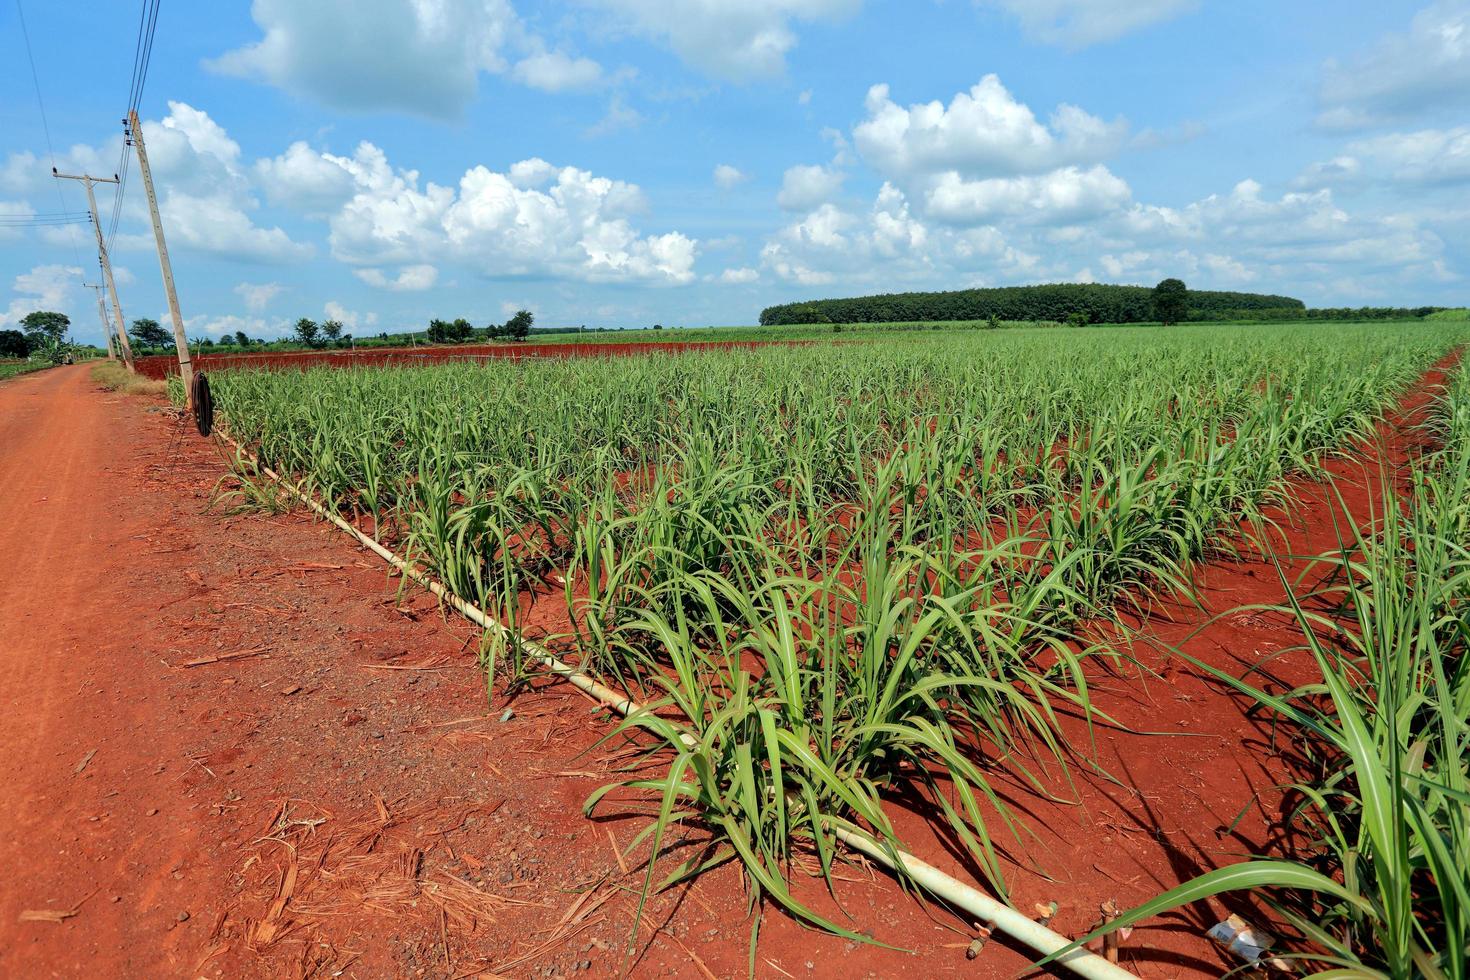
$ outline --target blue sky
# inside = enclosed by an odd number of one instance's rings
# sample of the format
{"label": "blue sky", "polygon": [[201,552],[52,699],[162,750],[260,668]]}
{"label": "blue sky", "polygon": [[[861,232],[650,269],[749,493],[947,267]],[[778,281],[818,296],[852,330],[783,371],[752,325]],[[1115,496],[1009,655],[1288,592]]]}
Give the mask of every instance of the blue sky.
{"label": "blue sky", "polygon": [[[801,298],[1048,281],[1152,282],[1176,274],[1193,286],[1290,293],[1314,305],[1465,304],[1470,251],[1470,1],[1411,3],[1156,0],[748,0],[258,0],[253,4],[163,4],[141,106],[188,333],[281,336],[298,316],[341,319],[360,336],[464,315],[479,326],[529,307],[542,325],[750,324],[764,305]],[[83,209],[81,186],[51,181],[49,167],[111,175],[117,168],[139,10],[135,4],[28,3],[24,8],[50,131],[49,148],[14,5],[0,11],[0,215]],[[0,328],[39,307],[68,313],[78,339],[98,341],[95,246],[88,225],[36,227],[0,223]],[[112,244],[125,317],[168,318],[136,169]],[[98,205],[111,214],[111,187],[102,187]]]}

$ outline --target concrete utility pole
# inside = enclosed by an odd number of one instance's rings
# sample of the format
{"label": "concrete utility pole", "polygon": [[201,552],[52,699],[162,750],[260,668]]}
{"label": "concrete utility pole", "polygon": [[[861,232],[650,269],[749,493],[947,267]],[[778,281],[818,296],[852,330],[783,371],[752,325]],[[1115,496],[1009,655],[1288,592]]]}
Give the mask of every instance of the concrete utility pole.
{"label": "concrete utility pole", "polygon": [[112,178],[96,178],[89,175],[77,175],[61,174],[53,167],[53,176],[62,179],[75,179],[81,181],[85,186],[99,253],[99,259],[115,312],[117,330],[126,365],[130,372],[134,370],[133,356],[116,291],[110,260],[100,226],[93,188],[94,183],[119,183],[116,175]]}
{"label": "concrete utility pole", "polygon": [[99,284],[89,284],[84,282],[82,287],[94,290],[96,297],[99,312],[99,316],[104,332],[109,360],[116,360],[115,346],[111,326],[106,316],[105,307],[101,292],[104,287]]}
{"label": "concrete utility pole", "polygon": [[140,121],[135,109],[130,109],[124,124],[126,136],[135,148],[151,216],[163,281],[169,308],[181,376],[188,408],[193,409],[192,382],[192,364],[179,305],[147,155]]}

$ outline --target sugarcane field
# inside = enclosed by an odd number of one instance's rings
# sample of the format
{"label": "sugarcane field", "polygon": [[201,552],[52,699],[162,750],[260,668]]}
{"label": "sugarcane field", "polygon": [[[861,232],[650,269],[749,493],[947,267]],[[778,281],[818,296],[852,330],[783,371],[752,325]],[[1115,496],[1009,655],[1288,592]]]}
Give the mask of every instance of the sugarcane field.
{"label": "sugarcane field", "polygon": [[1470,977],[1470,223],[1470,4],[1297,6],[989,0],[967,5],[475,0],[80,9],[18,1],[3,17],[6,134],[0,169],[0,546],[12,561],[0,585],[0,975],[11,977],[513,978]]}

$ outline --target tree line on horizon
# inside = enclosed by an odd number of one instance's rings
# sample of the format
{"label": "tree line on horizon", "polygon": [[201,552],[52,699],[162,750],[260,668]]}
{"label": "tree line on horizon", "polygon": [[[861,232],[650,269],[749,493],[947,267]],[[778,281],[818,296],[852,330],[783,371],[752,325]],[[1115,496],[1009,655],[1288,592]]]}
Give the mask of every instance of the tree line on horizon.
{"label": "tree line on horizon", "polygon": [[[286,345],[315,349],[338,348],[355,345],[355,338],[340,320],[328,319],[320,322],[302,316],[293,324],[291,336],[274,340],[252,338],[241,329],[218,338],[190,338],[190,345],[207,349],[216,346],[245,348]],[[478,339],[524,341],[533,330],[534,316],[530,311],[520,310],[504,324],[491,324],[482,329],[475,328],[467,319],[459,318],[452,321],[432,319],[422,334],[425,343],[463,343]],[[139,349],[170,348],[174,343],[172,333],[155,319],[140,318],[133,321],[128,333]],[[378,341],[391,340],[390,335],[385,332],[377,336]],[[399,335],[407,340],[420,335],[416,332]]]}
{"label": "tree line on horizon", "polygon": [[[1081,325],[1194,320],[1343,319],[1382,319],[1422,317],[1441,307],[1309,309],[1302,300],[1288,296],[1242,292],[1187,289],[1181,280],[1170,278],[1153,287],[1089,283],[995,287],[935,292],[914,292],[816,300],[774,305],[761,310],[760,323],[764,326],[833,323],[893,323],[927,321],[1052,321]],[[1173,296],[1176,283],[1185,307],[1177,311],[1177,298],[1166,300],[1171,316],[1161,316],[1157,305],[1161,289]]]}
{"label": "tree line on horizon", "polygon": [[90,345],[73,344],[69,340],[70,318],[59,312],[37,310],[28,314],[17,321],[21,329],[0,329],[0,359],[46,359],[58,364],[70,354],[90,349]]}

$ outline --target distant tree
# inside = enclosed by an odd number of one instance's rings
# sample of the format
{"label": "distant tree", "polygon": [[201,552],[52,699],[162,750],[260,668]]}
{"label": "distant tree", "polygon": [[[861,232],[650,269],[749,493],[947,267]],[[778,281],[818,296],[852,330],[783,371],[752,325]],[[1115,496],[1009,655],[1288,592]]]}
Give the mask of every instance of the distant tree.
{"label": "distant tree", "polygon": [[986,324],[986,329],[994,330],[1000,328],[1000,321],[997,315],[992,312],[987,319]]}
{"label": "distant tree", "polygon": [[214,345],[214,341],[207,336],[195,342],[197,346],[203,348],[212,348]]}
{"label": "distant tree", "polygon": [[234,335],[235,344],[243,348],[251,346],[251,339],[242,331],[236,331]]}
{"label": "distant tree", "polygon": [[0,330],[0,357],[13,358],[24,358],[28,356],[31,349],[31,345],[26,335],[20,331],[11,329]]}
{"label": "distant tree", "polygon": [[445,320],[437,319],[431,319],[426,332],[427,339],[433,343],[445,343],[449,338],[450,324]]}
{"label": "distant tree", "polygon": [[534,316],[530,311],[520,310],[510,318],[504,326],[502,332],[504,336],[513,341],[524,341],[528,336],[533,324]]}
{"label": "distant tree", "polygon": [[471,323],[463,318],[457,318],[449,324],[447,334],[451,342],[462,343],[473,337],[474,329]]}
{"label": "distant tree", "polygon": [[308,318],[302,317],[296,323],[294,327],[295,333],[295,338],[299,343],[312,347],[318,346],[319,342],[320,327],[316,322]]}
{"label": "distant tree", "polygon": [[47,311],[35,311],[28,314],[19,321],[26,333],[34,338],[45,339],[59,343],[65,335],[70,325],[69,319],[65,314]]}
{"label": "distant tree", "polygon": [[321,324],[321,331],[327,342],[333,345],[337,345],[341,339],[344,327],[343,323],[334,319],[328,319]]}
{"label": "distant tree", "polygon": [[150,348],[167,346],[173,338],[171,332],[162,327],[157,320],[150,318],[140,318],[133,320],[129,333],[140,347]]}
{"label": "distant tree", "polygon": [[1068,315],[1066,322],[1069,326],[1076,327],[1085,327],[1090,325],[1091,319],[1086,312],[1074,311]]}
{"label": "distant tree", "polygon": [[491,341],[499,339],[502,335],[504,330],[503,325],[491,322],[485,329],[484,336],[486,340]]}
{"label": "distant tree", "polygon": [[663,331],[663,326],[657,323],[653,325],[652,329],[656,331]]}
{"label": "distant tree", "polygon": [[1157,284],[1152,294],[1152,309],[1155,319],[1166,325],[1174,325],[1188,316],[1188,291],[1184,282],[1176,278],[1166,278]]}

